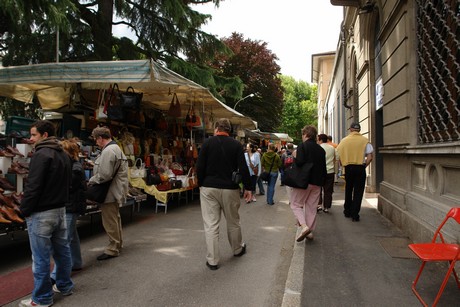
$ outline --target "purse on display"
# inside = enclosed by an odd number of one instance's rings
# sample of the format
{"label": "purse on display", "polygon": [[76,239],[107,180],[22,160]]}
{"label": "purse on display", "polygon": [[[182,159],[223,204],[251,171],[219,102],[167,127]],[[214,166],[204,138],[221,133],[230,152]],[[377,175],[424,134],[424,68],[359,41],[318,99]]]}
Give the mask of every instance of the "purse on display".
{"label": "purse on display", "polygon": [[146,184],[149,185],[157,185],[161,183],[162,181],[160,176],[158,173],[158,169],[155,167],[157,166],[151,166],[148,171],[146,180]]}
{"label": "purse on display", "polygon": [[113,86],[113,88],[109,89],[110,93],[109,98],[107,104],[107,117],[112,120],[124,120],[125,116],[125,114],[119,102],[118,91],[119,93],[118,86],[116,83]]}
{"label": "purse on display", "polygon": [[144,164],[140,158],[137,158],[133,166],[129,168],[130,178],[145,178],[147,175],[146,169]]}
{"label": "purse on display", "polygon": [[168,112],[168,116],[178,118],[182,117],[181,116],[181,106],[178,98],[176,93],[174,93],[170,105]]}
{"label": "purse on display", "polygon": [[[143,92],[135,92],[133,87],[129,86],[124,93],[119,93],[120,100],[120,104],[122,108],[125,108],[139,110],[143,96]],[[118,85],[117,88],[118,90]]]}

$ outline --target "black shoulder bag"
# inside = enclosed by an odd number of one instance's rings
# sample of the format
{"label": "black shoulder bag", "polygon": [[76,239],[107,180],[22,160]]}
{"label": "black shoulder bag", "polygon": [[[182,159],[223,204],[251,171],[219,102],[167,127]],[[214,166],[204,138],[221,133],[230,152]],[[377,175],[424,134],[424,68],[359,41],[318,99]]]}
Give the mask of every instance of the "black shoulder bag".
{"label": "black shoulder bag", "polygon": [[268,181],[270,179],[270,175],[276,156],[274,156],[271,164],[270,169],[268,172],[264,171],[260,174],[260,178],[264,181]]}
{"label": "black shoulder bag", "polygon": [[[305,162],[302,166],[298,167],[295,161],[288,167],[284,171],[284,181],[283,181],[285,185],[290,187],[302,189],[307,189],[309,181],[310,175],[311,170],[313,166],[313,162]],[[302,142],[302,146],[304,146],[303,144]]]}
{"label": "black shoulder bag", "polygon": [[122,162],[120,162],[112,178],[112,179],[109,180],[105,182],[97,184],[88,185],[85,195],[86,195],[86,199],[100,204],[104,203],[106,197],[109,190],[111,184],[114,178],[117,174]]}

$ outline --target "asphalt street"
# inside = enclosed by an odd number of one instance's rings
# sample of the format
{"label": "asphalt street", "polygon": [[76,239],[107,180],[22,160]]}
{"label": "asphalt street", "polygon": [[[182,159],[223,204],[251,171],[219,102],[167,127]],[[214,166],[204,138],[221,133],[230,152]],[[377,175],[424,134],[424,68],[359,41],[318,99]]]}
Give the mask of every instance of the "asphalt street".
{"label": "asphalt street", "polygon": [[[267,206],[265,196],[257,196],[257,202],[247,204],[242,201],[240,212],[244,240],[247,244],[247,254],[239,258],[233,257],[225,233],[225,221],[221,225],[220,249],[221,253],[220,269],[211,272],[205,265],[205,243],[199,202],[197,198],[187,203],[182,199],[179,204],[176,199],[168,207],[168,213],[164,214],[161,207],[155,215],[154,199],[150,199],[141,205],[140,211],[132,213],[130,206],[121,209],[124,226],[124,249],[119,257],[104,261],[97,261],[96,257],[102,252],[107,240],[98,214],[83,218],[79,224],[79,230],[84,261],[84,270],[73,275],[75,285],[74,294],[67,297],[55,294],[55,306],[281,306],[285,307],[310,306],[421,306],[411,290],[411,285],[421,264],[406,246],[412,242],[397,228],[377,211],[376,195],[367,194],[362,206],[360,222],[353,222],[342,215],[344,190],[343,182],[335,185],[333,206],[329,214],[319,213],[313,241],[295,242],[296,232],[295,219],[289,207],[286,189],[276,184],[275,206]],[[13,237],[0,237],[0,276],[25,268],[31,264],[29,247],[25,233],[18,233]],[[445,264],[428,265],[418,287],[430,305],[435,297],[447,268]],[[459,306],[460,292],[451,277],[438,306]],[[17,306],[22,297],[18,299],[4,306]]]}

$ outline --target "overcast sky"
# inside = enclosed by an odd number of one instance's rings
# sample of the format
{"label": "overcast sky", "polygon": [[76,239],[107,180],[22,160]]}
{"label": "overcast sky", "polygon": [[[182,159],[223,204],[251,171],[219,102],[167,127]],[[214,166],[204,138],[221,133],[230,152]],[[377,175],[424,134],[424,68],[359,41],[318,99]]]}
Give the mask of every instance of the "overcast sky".
{"label": "overcast sky", "polygon": [[342,7],[331,5],[329,0],[224,0],[216,10],[212,4],[198,5],[196,9],[201,12],[213,15],[212,20],[202,29],[209,33],[214,34],[221,38],[230,36],[232,32],[242,33],[245,39],[258,40],[266,42],[268,49],[279,58],[278,63],[281,68],[281,73],[302,81],[311,82],[311,58],[312,54],[336,51],[339,36],[343,13]]}
{"label": "overcast sky", "polygon": [[[330,0],[223,0],[217,10],[212,4],[197,5],[195,9],[213,16],[211,21],[202,28],[205,32],[213,34],[221,38],[230,36],[232,32],[242,33],[245,39],[265,41],[268,49],[278,57],[278,64],[281,68],[281,73],[302,81],[311,82],[311,54],[324,53],[336,50],[339,36],[343,13],[342,7],[330,5]],[[125,27],[113,27],[114,36],[131,36]]]}

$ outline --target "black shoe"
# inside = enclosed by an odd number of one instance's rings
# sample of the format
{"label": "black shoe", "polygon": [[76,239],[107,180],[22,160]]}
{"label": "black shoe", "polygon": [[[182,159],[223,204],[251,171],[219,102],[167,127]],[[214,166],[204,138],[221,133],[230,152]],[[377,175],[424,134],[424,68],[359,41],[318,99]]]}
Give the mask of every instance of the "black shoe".
{"label": "black shoe", "polygon": [[72,268],[72,272],[77,272],[83,270],[83,268]]}
{"label": "black shoe", "polygon": [[99,255],[97,258],[97,260],[106,260],[117,257],[118,256],[115,256],[103,253],[104,254]]}
{"label": "black shoe", "polygon": [[216,270],[220,267],[217,265],[212,265],[207,262],[206,261],[206,266],[211,270]]}
{"label": "black shoe", "polygon": [[352,222],[359,222],[360,220],[359,215],[358,217],[352,218]]}
{"label": "black shoe", "polygon": [[241,249],[240,253],[234,255],[234,257],[239,257],[243,256],[246,252],[246,243],[242,243],[242,251]]}

